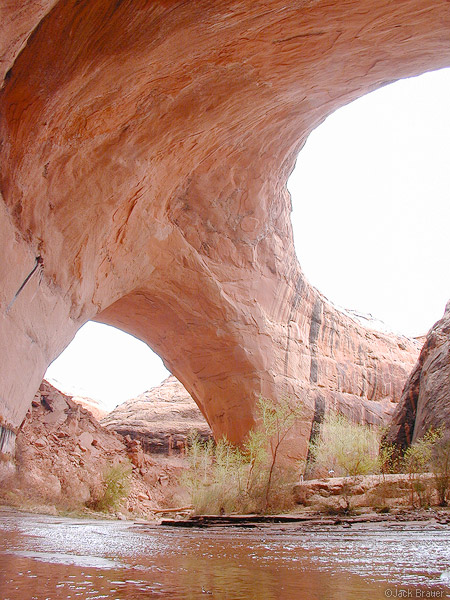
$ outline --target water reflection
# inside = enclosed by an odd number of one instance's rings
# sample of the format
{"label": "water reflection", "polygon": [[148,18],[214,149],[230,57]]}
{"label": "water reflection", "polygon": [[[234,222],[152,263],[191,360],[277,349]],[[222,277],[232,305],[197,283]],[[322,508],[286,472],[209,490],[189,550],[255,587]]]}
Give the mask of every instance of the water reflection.
{"label": "water reflection", "polygon": [[276,527],[247,530],[237,528],[188,531],[119,522],[60,519],[2,511],[0,515],[0,587],[2,600],[97,598],[133,600],[146,598],[240,600],[323,600],[343,600],[380,599],[397,590],[410,590],[414,597],[427,597],[426,592],[432,590],[436,597],[450,597],[450,587],[444,576],[450,565],[450,534],[447,526],[385,524],[353,526],[351,532],[333,527]]}

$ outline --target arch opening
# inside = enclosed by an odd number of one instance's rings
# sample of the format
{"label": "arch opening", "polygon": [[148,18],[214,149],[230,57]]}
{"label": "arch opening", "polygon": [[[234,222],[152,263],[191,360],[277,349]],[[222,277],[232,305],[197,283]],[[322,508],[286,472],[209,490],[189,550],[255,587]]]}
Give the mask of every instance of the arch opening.
{"label": "arch opening", "polygon": [[97,401],[108,411],[127,400],[133,398],[159,383],[169,375],[160,358],[146,344],[120,329],[100,323],[87,322],[77,333],[72,341],[63,352],[48,368],[45,378],[63,392],[77,396],[85,396]]}
{"label": "arch opening", "polygon": [[[450,283],[445,277],[447,225],[450,221],[450,173],[446,167],[450,153],[450,119],[447,108],[450,98],[450,69],[443,69],[410,79],[402,80],[371,93],[338,110],[313,132],[298,157],[296,167],[288,183],[293,203],[292,222],[296,251],[308,279],[333,303],[374,317],[366,324],[411,336],[423,335],[441,315],[450,294]],[[90,322],[81,329],[71,344],[49,368],[46,375],[64,391],[101,400],[110,408],[162,382],[169,373],[158,356],[144,343],[120,330],[98,323]],[[321,241],[318,249],[317,227],[309,227],[311,223],[319,223]]]}

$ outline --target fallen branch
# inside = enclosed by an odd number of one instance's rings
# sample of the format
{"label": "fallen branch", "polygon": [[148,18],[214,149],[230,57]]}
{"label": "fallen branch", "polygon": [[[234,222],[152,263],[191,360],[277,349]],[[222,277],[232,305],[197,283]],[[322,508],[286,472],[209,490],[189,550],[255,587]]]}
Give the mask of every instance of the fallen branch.
{"label": "fallen branch", "polygon": [[174,508],[162,509],[154,510],[151,512],[158,513],[168,513],[185,512],[193,509],[192,505],[187,507]]}

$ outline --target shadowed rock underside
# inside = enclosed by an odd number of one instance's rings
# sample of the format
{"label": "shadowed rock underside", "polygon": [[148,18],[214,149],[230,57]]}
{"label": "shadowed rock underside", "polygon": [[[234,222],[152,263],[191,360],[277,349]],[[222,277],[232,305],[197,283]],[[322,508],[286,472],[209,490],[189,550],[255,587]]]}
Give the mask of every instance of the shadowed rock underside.
{"label": "shadowed rock underside", "polygon": [[[0,281],[0,403],[2,451],[12,452],[16,432],[50,362],[56,358],[86,321],[93,319],[119,327],[148,343],[191,394],[214,432],[239,443],[253,424],[255,402],[260,394],[270,398],[288,397],[305,405],[303,424],[294,434],[297,456],[304,456],[312,422],[326,405],[340,407],[359,421],[381,422],[397,400],[418,352],[413,341],[371,331],[335,309],[305,279],[295,255],[289,216],[291,205],[285,182],[309,133],[337,108],[390,81],[450,65],[450,13],[448,1],[399,0],[301,1],[201,1],[26,0],[20,3],[1,3],[0,55],[3,83],[0,93],[0,192]],[[319,245],[324,249],[319,223],[314,223]]]}

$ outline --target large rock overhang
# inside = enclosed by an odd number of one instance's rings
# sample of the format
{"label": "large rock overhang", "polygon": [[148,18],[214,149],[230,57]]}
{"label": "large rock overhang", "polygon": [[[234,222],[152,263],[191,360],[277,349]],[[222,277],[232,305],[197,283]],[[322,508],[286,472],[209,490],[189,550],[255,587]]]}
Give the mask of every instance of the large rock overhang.
{"label": "large rock overhang", "polygon": [[[310,131],[337,108],[390,81],[450,65],[450,6],[448,1],[390,0],[226,2],[75,0],[10,3],[3,7],[0,35],[0,116],[1,163],[0,184],[1,275],[0,306],[0,404],[2,449],[9,452],[17,429],[49,363],[68,345],[77,330],[90,319],[113,324],[149,343],[190,392],[216,433],[239,443],[254,422],[254,401],[260,394],[271,397],[289,396],[305,402],[305,418],[298,438],[307,440],[313,417],[327,403],[344,407],[358,419],[381,421],[391,400],[397,400],[417,350],[410,341],[368,331],[330,306],[303,276],[294,251],[289,215],[291,206],[285,182]],[[39,267],[14,301],[14,297],[35,265]],[[305,443],[299,442],[298,453],[305,453]]]}

